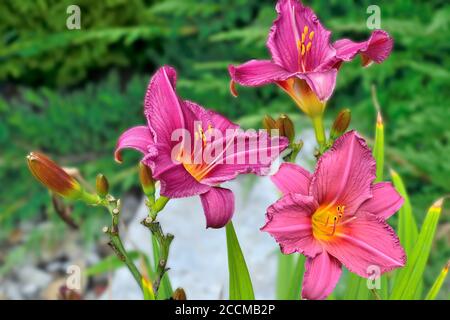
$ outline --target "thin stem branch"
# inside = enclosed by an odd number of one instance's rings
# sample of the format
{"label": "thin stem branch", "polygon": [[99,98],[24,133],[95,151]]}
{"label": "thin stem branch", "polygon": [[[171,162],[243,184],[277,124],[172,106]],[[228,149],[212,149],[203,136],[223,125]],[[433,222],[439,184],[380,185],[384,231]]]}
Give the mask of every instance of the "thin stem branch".
{"label": "thin stem branch", "polygon": [[120,201],[111,196],[107,196],[107,198],[102,203],[109,211],[111,215],[112,221],[111,227],[105,228],[104,232],[108,234],[110,238],[110,242],[108,243],[112,248],[115,253],[120,260],[125,263],[141,290],[143,290],[142,280],[142,276],[140,272],[128,254],[126,250],[123,245],[119,232]]}
{"label": "thin stem branch", "polygon": [[151,217],[149,217],[140,222],[149,229],[157,241],[159,249],[159,261],[157,261],[156,277],[153,282],[153,290],[157,296],[160,285],[162,279],[164,275],[169,269],[166,267],[171,243],[174,237],[171,233],[164,234],[161,227],[159,222],[156,222],[151,219]]}

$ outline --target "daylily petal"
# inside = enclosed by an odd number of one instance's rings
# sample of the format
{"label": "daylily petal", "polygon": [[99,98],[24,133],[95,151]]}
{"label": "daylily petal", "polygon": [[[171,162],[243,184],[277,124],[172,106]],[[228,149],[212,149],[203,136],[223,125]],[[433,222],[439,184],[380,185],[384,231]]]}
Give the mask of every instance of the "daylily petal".
{"label": "daylily petal", "polygon": [[218,145],[220,145],[222,152],[216,156],[216,160],[210,161],[210,169],[208,173],[202,181],[203,184],[215,185],[234,179],[238,174],[249,173],[260,175],[267,175],[270,170],[270,166],[272,162],[288,145],[288,138],[275,136],[271,137],[264,131],[254,132],[238,130],[234,132],[234,137],[226,137],[211,144],[212,151]]}
{"label": "daylily petal", "polygon": [[311,181],[310,194],[314,195],[320,205],[333,206],[341,205],[345,206],[345,215],[353,215],[362,203],[372,196],[371,191],[373,179],[375,179],[376,167],[375,161],[370,150],[363,139],[354,131],[350,131],[342,136],[334,143],[333,147],[322,156],[319,160],[315,172]]}
{"label": "daylily petal", "polygon": [[185,169],[182,165],[177,165],[164,172],[159,176],[161,187],[160,191],[161,195],[165,196],[169,198],[179,198],[192,196],[201,194],[208,191],[211,187],[200,183],[191,176]]}
{"label": "daylily petal", "polygon": [[387,219],[400,209],[403,204],[404,200],[400,195],[395,189],[390,182],[381,182],[373,185],[372,190],[372,197],[365,202],[359,207],[358,211],[364,211],[382,218]]}
{"label": "daylily petal", "polygon": [[213,187],[207,192],[200,195],[201,200],[205,215],[206,219],[207,228],[220,228],[226,225],[231,219],[234,212],[235,205],[234,202],[234,196],[231,190],[223,188],[217,187]]}
{"label": "daylily petal", "polygon": [[332,255],[338,259],[352,272],[366,278],[370,276],[370,266],[375,266],[379,267],[381,273],[388,272],[396,268],[404,266],[406,262],[406,256],[404,251],[394,230],[381,218],[368,214],[358,214],[353,220],[349,220],[340,232],[335,234],[332,240],[322,242],[325,249]]}
{"label": "daylily petal", "polygon": [[[298,0],[279,0],[276,6],[278,17],[274,22],[269,34],[267,45],[271,53],[274,62],[291,72],[302,71],[315,71],[316,68],[335,55],[335,50],[330,44],[330,32],[323,27],[317,17],[311,9],[302,5]],[[309,40],[311,40],[311,45],[306,55],[301,56],[301,44],[298,43],[302,40],[302,34],[305,30],[305,25],[308,29],[304,41],[305,50]],[[301,57],[304,59],[304,66],[301,65]],[[310,39],[310,32],[314,32]]]}
{"label": "daylily petal", "polygon": [[322,248],[318,242],[314,239],[312,231],[311,216],[318,207],[317,203],[313,197],[291,193],[284,196],[267,209],[266,224],[260,229],[271,234],[280,245],[281,251],[285,254],[290,254],[294,252],[303,253],[309,257],[313,257],[322,252]]}
{"label": "daylily petal", "polygon": [[158,143],[149,148],[149,154],[142,160],[144,164],[150,167],[154,178],[160,181],[161,185],[161,195],[171,198],[178,198],[198,195],[207,191],[212,187],[199,183],[185,168],[183,165],[172,160],[171,155],[171,147],[165,144]]}
{"label": "daylily petal", "polygon": [[176,72],[172,67],[164,66],[159,69],[152,78],[148,87],[145,98],[144,107],[144,111],[150,128],[153,134],[155,142],[170,145],[175,144],[171,140],[172,133],[177,129],[186,128],[191,131],[195,119],[190,110],[182,106],[183,102],[179,99],[175,92],[176,76]]}
{"label": "daylily petal", "polygon": [[115,161],[122,162],[120,151],[125,148],[131,148],[139,151],[145,155],[148,151],[148,147],[153,143],[153,139],[149,129],[147,126],[137,126],[129,129],[122,134],[119,138],[116,146],[115,153]]}
{"label": "daylily petal", "polygon": [[375,30],[367,41],[359,42],[354,42],[348,39],[343,39],[336,41],[333,45],[337,52],[336,57],[337,59],[345,61],[350,61],[359,53],[361,53],[363,57],[364,65],[368,65],[372,61],[380,63],[386,59],[391,53],[393,46],[393,40],[388,33],[382,30]]}
{"label": "daylily petal", "polygon": [[237,129],[240,127],[231,121],[227,118],[220,114],[211,110],[208,110],[196,103],[191,101],[185,100],[184,102],[186,106],[191,110],[202,123],[203,129],[206,131],[209,125],[210,125],[214,128],[219,130],[224,133],[228,129]]}
{"label": "daylily petal", "polygon": [[332,293],[341,275],[342,270],[341,267],[341,263],[335,258],[330,255],[325,251],[313,258],[307,258],[305,265],[305,270],[302,287],[302,299],[319,300],[324,299]]}
{"label": "daylily petal", "polygon": [[310,87],[321,101],[327,101],[331,96],[334,90],[336,82],[337,73],[337,69],[332,68],[328,70],[321,72],[310,72],[298,75],[299,78],[303,79],[307,82]]}
{"label": "daylily petal", "polygon": [[230,65],[228,69],[232,80],[244,86],[261,86],[266,84],[285,80],[293,76],[296,73],[289,72],[283,68],[275,64],[268,60],[251,60],[241,65],[237,66]]}
{"label": "daylily petal", "polygon": [[311,178],[311,174],[307,170],[300,166],[295,164],[289,163],[283,163],[275,175],[271,176],[272,183],[273,182],[283,194],[292,193],[298,193],[304,195],[308,195],[310,182]]}

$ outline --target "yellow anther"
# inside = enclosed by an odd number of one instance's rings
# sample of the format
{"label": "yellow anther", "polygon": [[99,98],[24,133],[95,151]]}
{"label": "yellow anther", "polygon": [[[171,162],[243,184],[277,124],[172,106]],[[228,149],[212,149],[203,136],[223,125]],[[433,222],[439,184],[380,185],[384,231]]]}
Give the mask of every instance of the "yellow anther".
{"label": "yellow anther", "polygon": [[304,27],[304,31],[303,32],[305,35],[308,34],[308,30],[309,30],[308,26],[305,25]]}
{"label": "yellow anther", "polygon": [[307,53],[310,49],[312,45],[312,44],[313,43],[309,42],[306,47],[306,49]]}
{"label": "yellow anther", "polygon": [[302,44],[301,51],[301,52],[302,57],[305,53],[305,46],[306,45]]}
{"label": "yellow anther", "polygon": [[310,35],[309,33],[309,39],[312,40],[314,36],[315,32],[314,34],[314,31],[311,31]]}
{"label": "yellow anther", "polygon": [[302,35],[301,42],[304,43],[305,41],[306,34],[304,33],[302,33]]}

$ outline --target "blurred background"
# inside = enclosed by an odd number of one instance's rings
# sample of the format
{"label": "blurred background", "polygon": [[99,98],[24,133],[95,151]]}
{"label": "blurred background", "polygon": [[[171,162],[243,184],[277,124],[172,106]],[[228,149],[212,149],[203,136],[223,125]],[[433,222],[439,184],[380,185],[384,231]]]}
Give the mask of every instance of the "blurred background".
{"label": "blurred background", "polygon": [[[224,114],[246,127],[260,127],[263,114],[289,113],[295,119],[299,134],[311,127],[287,96],[274,86],[266,86],[258,89],[238,87],[239,98],[235,99],[229,94],[227,65],[243,63],[252,58],[263,59],[270,58],[264,43],[275,14],[274,1],[248,0],[134,0],[76,1],[81,10],[81,30],[67,30],[67,7],[75,1],[42,0],[36,1],[6,1],[0,2],[0,298],[48,298],[40,288],[4,290],[5,286],[20,282],[24,267],[37,273],[63,273],[56,264],[68,261],[67,252],[75,253],[90,264],[90,253],[95,252],[94,262],[110,254],[100,229],[109,221],[109,215],[101,210],[73,203],[72,219],[78,228],[75,232],[59,218],[51,204],[49,193],[30,176],[24,157],[30,150],[42,150],[65,166],[77,168],[87,182],[94,183],[96,174],[102,171],[109,179],[115,195],[125,195],[127,213],[130,220],[141,199],[136,166],[139,155],[133,152],[124,153],[124,165],[115,165],[112,155],[117,138],[124,129],[145,122],[142,114],[144,93],[150,76],[161,65],[170,64],[178,70],[180,95]],[[450,6],[447,1],[389,1],[311,0],[304,3],[313,7],[323,24],[333,32],[333,41],[346,36],[356,41],[366,39],[371,31],[366,28],[367,6],[377,4],[381,10],[381,26],[393,36],[395,43],[393,54],[382,64],[363,70],[358,59],[343,66],[339,74],[335,94],[328,104],[326,118],[329,123],[341,108],[351,108],[353,121],[351,126],[370,138],[374,133],[375,112],[371,97],[371,86],[375,84],[385,121],[387,150],[386,169],[393,168],[404,178],[419,224],[432,201],[450,192],[450,104],[450,43]],[[427,271],[428,286],[450,256],[450,215],[447,207],[442,217]],[[98,281],[94,289],[100,294],[108,282],[108,278]],[[443,297],[448,297],[448,287],[443,289]],[[69,239],[69,247],[61,247]]]}

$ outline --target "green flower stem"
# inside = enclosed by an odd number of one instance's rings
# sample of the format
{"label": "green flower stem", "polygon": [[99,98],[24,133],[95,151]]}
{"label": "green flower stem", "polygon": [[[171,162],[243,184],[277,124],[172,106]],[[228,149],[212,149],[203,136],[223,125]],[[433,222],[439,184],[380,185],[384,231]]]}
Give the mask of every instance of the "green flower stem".
{"label": "green flower stem", "polygon": [[154,203],[148,202],[149,208],[150,209],[149,214],[152,220],[156,220],[158,213],[163,210],[165,206],[168,202],[171,199],[163,196],[160,196]]}
{"label": "green flower stem", "polygon": [[319,146],[319,150],[320,154],[325,150],[326,146],[326,140],[325,131],[323,123],[323,117],[324,116],[321,115],[311,118],[313,125],[317,142]]}
{"label": "green flower stem", "polygon": [[129,256],[125,248],[124,247],[120,237],[118,233],[109,232],[110,240],[109,244],[113,249],[120,260],[124,262],[131,273],[136,282],[139,286],[141,290],[143,290],[142,281],[142,276],[140,272],[132,260]]}
{"label": "green flower stem", "polygon": [[101,203],[103,205],[108,209],[111,215],[112,221],[111,227],[105,229],[105,233],[109,234],[110,240],[109,245],[111,246],[117,256],[121,261],[125,263],[141,290],[143,290],[142,280],[142,276],[140,272],[128,254],[126,250],[123,245],[122,241],[119,234],[119,226],[120,204],[120,200],[117,200],[111,196],[107,196],[107,198],[103,199]]}
{"label": "green flower stem", "polygon": [[157,264],[156,276],[153,282],[153,290],[156,296],[158,295],[158,291],[164,274],[168,271],[167,264],[168,257],[171,243],[174,237],[172,234],[164,234],[160,225],[159,222],[153,221],[151,217],[148,217],[141,222],[141,223],[150,230],[153,235],[157,241],[159,249],[159,260]]}

